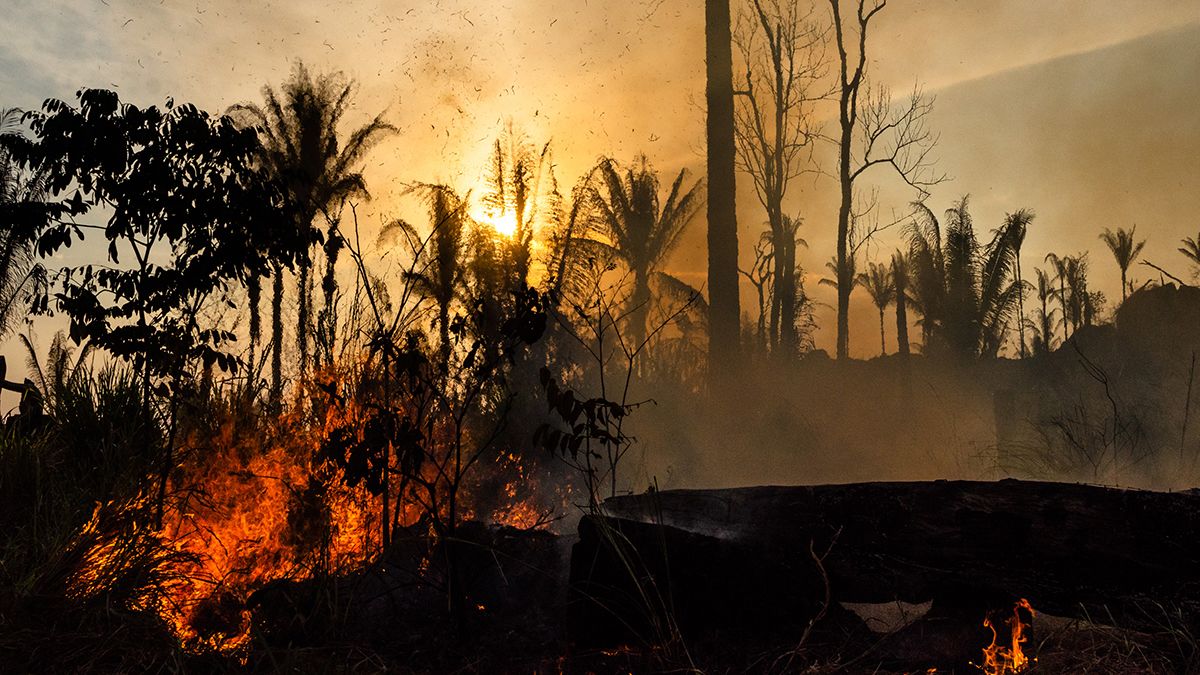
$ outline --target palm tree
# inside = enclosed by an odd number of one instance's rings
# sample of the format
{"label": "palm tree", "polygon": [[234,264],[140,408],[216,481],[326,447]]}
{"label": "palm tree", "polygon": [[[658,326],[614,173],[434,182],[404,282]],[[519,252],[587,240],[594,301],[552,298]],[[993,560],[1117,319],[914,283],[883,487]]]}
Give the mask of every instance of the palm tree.
{"label": "palm tree", "polygon": [[942,319],[942,328],[949,343],[959,353],[966,354],[975,352],[980,327],[978,314],[979,300],[977,252],[979,247],[968,206],[969,196],[963,196],[946,214],[948,220],[944,250],[946,265],[946,302]]}
{"label": "palm tree", "polygon": [[673,182],[665,200],[660,202],[660,186],[657,174],[643,154],[624,170],[612,159],[603,159],[596,168],[596,180],[587,193],[590,204],[593,232],[602,238],[588,237],[575,242],[577,255],[607,255],[624,263],[632,278],[632,292],[629,299],[627,313],[630,329],[630,344],[635,349],[644,343],[650,298],[650,280],[652,275],[662,274],[660,269],[677,244],[683,231],[700,210],[703,200],[703,181],[698,181],[685,191],[686,170],[681,170]]}
{"label": "palm tree", "polygon": [[[449,364],[451,348],[450,337],[450,310],[463,288],[466,278],[465,253],[469,219],[466,209],[466,200],[462,199],[451,189],[443,185],[422,185],[428,204],[432,231],[429,244],[421,250],[413,272],[407,275],[416,291],[433,300],[437,309],[437,322],[439,334],[439,350],[442,368],[446,368]],[[404,223],[397,221],[389,227],[407,227]]]}
{"label": "palm tree", "polygon": [[1069,299],[1067,289],[1067,282],[1070,276],[1071,256],[1061,257],[1052,252],[1045,256],[1044,261],[1050,264],[1054,270],[1055,280],[1059,286],[1056,296],[1060,305],[1064,343],[1069,337],[1069,322],[1068,309]]}
{"label": "palm tree", "polygon": [[1134,238],[1136,229],[1136,225],[1129,230],[1119,228],[1114,232],[1106,228],[1100,237],[1109,249],[1120,270],[1121,277],[1122,303],[1127,297],[1127,271],[1131,264],[1136,261],[1145,244],[1145,240],[1135,243]]}
{"label": "palm tree", "polygon": [[1034,217],[1034,213],[1027,209],[1022,209],[1006,215],[1005,227],[1008,231],[1012,239],[1011,244],[1014,250],[1015,271],[1018,288],[1018,318],[1020,354],[1022,359],[1026,356],[1024,328],[1024,314],[1023,300],[1026,288],[1022,274],[1020,255],[1027,232],[1028,226]]}
{"label": "palm tree", "polygon": [[910,300],[914,308],[921,316],[918,322],[922,330],[922,339],[925,350],[930,346],[945,303],[945,262],[941,242],[940,224],[935,214],[922,202],[913,203],[915,215],[907,227],[907,235],[909,242],[909,278],[911,289]]}
{"label": "palm tree", "polygon": [[881,355],[886,355],[886,342],[884,316],[885,309],[892,301],[895,288],[890,267],[886,264],[878,264],[874,262],[870,262],[867,270],[856,277],[856,284],[866,289],[879,314],[879,323],[881,335]]}
{"label": "palm tree", "polygon": [[1200,277],[1200,233],[1195,238],[1187,237],[1181,240],[1182,246],[1177,250],[1186,257],[1193,266],[1193,277]]}
{"label": "palm tree", "polygon": [[[291,208],[288,218],[314,241],[317,217],[323,217],[327,225],[327,238],[338,237],[336,224],[345,200],[356,197],[367,198],[369,194],[360,170],[366,153],[395,127],[383,121],[382,113],[344,138],[339,135],[339,127],[355,92],[355,83],[339,71],[313,76],[302,62],[297,61],[289,79],[279,91],[268,85],[262,89],[264,105],[245,103],[233,106],[230,111],[248,125],[257,126],[262,142],[261,161],[280,181],[286,190]],[[307,369],[312,300],[311,258],[305,254],[299,266],[297,285],[299,306],[297,336],[301,377]],[[275,351],[272,364],[272,396],[279,397],[282,341],[282,268],[275,268],[272,333]],[[326,267],[335,267],[338,245],[326,249]],[[325,300],[327,308],[332,304],[334,289],[330,283]]]}
{"label": "palm tree", "polygon": [[[5,224],[0,230],[0,336],[7,334],[13,327],[15,318],[22,313],[16,311],[36,270],[33,238],[28,230],[12,226],[13,220],[4,212],[11,208],[19,208],[21,204],[40,200],[46,188],[42,172],[23,170],[9,153],[0,146],[0,223]],[[0,136],[20,136],[22,112],[16,109],[0,109]]]}
{"label": "palm tree", "polygon": [[907,316],[908,294],[910,282],[908,257],[902,252],[898,250],[893,254],[891,261],[891,273],[894,290],[894,300],[896,307],[896,314],[898,353],[906,357],[910,352],[908,333],[908,321]]}
{"label": "palm tree", "polygon": [[512,266],[512,277],[520,287],[527,284],[531,260],[532,242],[542,203],[546,198],[543,182],[553,188],[554,182],[549,142],[543,145],[540,151],[530,144],[509,124],[503,137],[495,139],[490,163],[488,181],[491,191],[482,198],[489,217],[495,223],[503,223],[512,228],[512,232],[504,232],[503,251],[507,263]]}
{"label": "palm tree", "polygon": [[[830,287],[836,291],[839,289],[839,279],[845,278],[852,280],[857,279],[857,259],[852,250],[845,258],[846,270],[841,270],[838,265],[838,260],[836,255],[824,264],[830,275],[822,278],[818,281],[818,285]],[[846,349],[849,350],[849,335],[847,330],[843,335]],[[853,282],[846,297],[850,298],[857,284]]]}
{"label": "palm tree", "polygon": [[1058,310],[1050,307],[1050,299],[1056,295],[1053,278],[1040,268],[1035,270],[1037,281],[1035,291],[1039,301],[1039,305],[1035,319],[1029,322],[1032,336],[1030,350],[1035,355],[1049,353],[1055,349],[1055,314]]}
{"label": "palm tree", "polygon": [[946,212],[948,223],[944,242],[940,240],[941,226],[928,208],[918,204],[916,217],[908,228],[914,305],[922,314],[922,325],[927,347],[931,338],[938,334],[953,351],[964,356],[995,356],[1003,344],[1010,322],[1016,317],[1021,287],[1015,278],[1018,235],[1017,229],[1027,224],[1027,218],[1008,217],[986,245],[981,246],[975,236],[973,221],[968,209],[968,198],[964,197]]}
{"label": "palm tree", "polygon": [[1068,256],[1058,259],[1062,269],[1056,268],[1060,276],[1060,304],[1063,309],[1064,321],[1069,320],[1072,334],[1083,326],[1090,325],[1098,309],[1097,297],[1088,290],[1087,280],[1089,263],[1086,252],[1075,256]]}

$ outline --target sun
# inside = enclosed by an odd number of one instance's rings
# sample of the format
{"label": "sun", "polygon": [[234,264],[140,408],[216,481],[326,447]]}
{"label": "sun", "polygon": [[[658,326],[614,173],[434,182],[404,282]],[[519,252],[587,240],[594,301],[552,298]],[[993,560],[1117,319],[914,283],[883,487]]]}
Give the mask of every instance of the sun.
{"label": "sun", "polygon": [[489,226],[499,234],[507,238],[511,238],[515,235],[517,228],[517,220],[514,212],[509,209],[499,213],[491,212],[486,212],[476,219]]}

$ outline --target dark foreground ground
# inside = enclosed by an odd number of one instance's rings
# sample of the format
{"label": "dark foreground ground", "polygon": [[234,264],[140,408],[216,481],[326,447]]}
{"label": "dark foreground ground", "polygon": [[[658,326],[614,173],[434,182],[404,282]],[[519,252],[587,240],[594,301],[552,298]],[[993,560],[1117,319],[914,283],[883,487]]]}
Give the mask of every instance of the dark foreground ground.
{"label": "dark foreground ground", "polygon": [[[184,652],[152,615],[73,606],[67,600],[25,601],[20,607],[0,598],[0,672],[182,672],[611,673],[928,673],[947,650],[946,640],[956,641],[951,650],[981,651],[991,637],[980,622],[957,621],[930,631],[929,604],[830,604],[812,626],[800,616],[764,625],[701,627],[679,632],[668,613],[657,626],[626,641],[606,645],[604,631],[578,621],[579,594],[568,589],[573,536],[473,525],[464,530],[464,584],[470,591],[462,624],[449,621],[446,594],[422,572],[419,548],[399,541],[387,559],[356,575],[319,581],[277,582],[245,598],[215,601],[200,630],[215,632],[246,610],[253,616],[253,636],[246,648],[234,654]],[[1101,622],[1037,615],[1026,650],[1034,660],[1030,673],[1196,673],[1194,637],[1163,606],[1159,630],[1130,630]],[[935,672],[981,672],[969,666]]]}

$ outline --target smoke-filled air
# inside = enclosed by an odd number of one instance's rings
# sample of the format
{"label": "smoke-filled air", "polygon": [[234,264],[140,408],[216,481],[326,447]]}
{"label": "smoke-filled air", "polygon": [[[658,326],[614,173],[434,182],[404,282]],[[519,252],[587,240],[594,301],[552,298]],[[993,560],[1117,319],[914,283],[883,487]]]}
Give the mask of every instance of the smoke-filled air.
{"label": "smoke-filled air", "polygon": [[0,673],[230,672],[596,675],[678,673],[1005,675],[1200,673],[1200,3],[1167,0],[589,0],[261,0],[11,0],[0,14]]}

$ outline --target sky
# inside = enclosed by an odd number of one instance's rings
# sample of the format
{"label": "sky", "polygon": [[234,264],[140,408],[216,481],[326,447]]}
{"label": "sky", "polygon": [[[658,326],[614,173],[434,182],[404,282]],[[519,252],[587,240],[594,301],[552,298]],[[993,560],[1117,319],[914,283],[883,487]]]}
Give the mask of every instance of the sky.
{"label": "sky", "polygon": [[[510,122],[534,142],[551,141],[557,179],[567,187],[603,154],[626,160],[643,151],[663,174],[704,174],[704,68],[703,3],[698,0],[440,0],[251,1],[240,0],[9,0],[0,29],[0,106],[37,107],[49,97],[71,100],[80,87],[112,88],[133,104],[160,104],[169,97],[218,112],[237,102],[259,100],[263,84],[281,85],[298,57],[317,70],[341,69],[360,83],[350,123],[362,123],[383,109],[401,131],[371,153],[365,175],[375,200],[363,210],[368,219],[394,215],[420,220],[400,195],[405,181],[445,182],[467,191],[480,185],[489,144]],[[1183,277],[1189,270],[1176,250],[1180,238],[1200,232],[1200,2],[1193,0],[891,0],[876,22],[869,53],[871,78],[901,93],[918,85],[936,99],[930,127],[941,136],[934,157],[950,179],[935,189],[929,203],[937,212],[969,193],[977,227],[984,232],[999,224],[1005,213],[1028,207],[1037,213],[1023,252],[1023,268],[1033,270],[1047,253],[1091,252],[1093,285],[1112,298],[1120,294],[1115,267],[1097,236],[1104,227],[1132,227],[1149,240],[1143,256]],[[806,285],[819,301],[834,305],[834,294],[816,283],[835,247],[836,184],[828,175],[809,178],[792,193],[786,208],[804,218]],[[681,242],[667,269],[697,286],[705,284],[704,222],[701,216]],[[860,291],[852,307],[851,354],[868,358],[879,353],[878,316]],[[746,263],[765,217],[745,179],[739,181],[738,208],[742,258]],[[882,173],[867,177],[879,185],[881,214],[902,211],[913,196]],[[834,318],[831,307],[819,308],[817,346],[832,350]],[[899,231],[883,233],[868,254],[884,258],[900,244]],[[831,169],[831,146],[817,153]],[[752,302],[749,288],[743,290],[743,309]]]}

